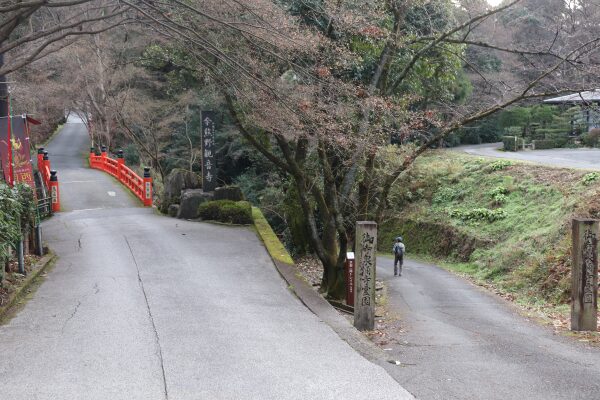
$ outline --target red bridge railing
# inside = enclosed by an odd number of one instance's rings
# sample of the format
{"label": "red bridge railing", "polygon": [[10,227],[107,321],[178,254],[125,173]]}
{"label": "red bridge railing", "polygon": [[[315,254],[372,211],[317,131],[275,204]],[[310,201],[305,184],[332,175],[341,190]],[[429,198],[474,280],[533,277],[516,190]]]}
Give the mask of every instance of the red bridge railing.
{"label": "red bridge railing", "polygon": [[123,151],[119,150],[116,160],[108,157],[106,147],[102,145],[102,149],[101,155],[96,155],[93,146],[90,150],[89,161],[91,168],[102,170],[108,173],[117,179],[130,190],[143,202],[144,206],[152,206],[152,179],[150,175],[150,168],[146,167],[142,178],[124,164]]}

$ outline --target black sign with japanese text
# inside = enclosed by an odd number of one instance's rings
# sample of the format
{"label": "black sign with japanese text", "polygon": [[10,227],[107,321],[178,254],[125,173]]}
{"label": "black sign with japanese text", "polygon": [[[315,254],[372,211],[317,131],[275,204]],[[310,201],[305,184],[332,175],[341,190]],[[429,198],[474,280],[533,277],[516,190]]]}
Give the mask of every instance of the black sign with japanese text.
{"label": "black sign with japanese text", "polygon": [[214,154],[215,140],[215,113],[212,111],[202,111],[201,118],[202,116],[202,187],[204,192],[210,192],[215,190],[216,186],[216,166]]}

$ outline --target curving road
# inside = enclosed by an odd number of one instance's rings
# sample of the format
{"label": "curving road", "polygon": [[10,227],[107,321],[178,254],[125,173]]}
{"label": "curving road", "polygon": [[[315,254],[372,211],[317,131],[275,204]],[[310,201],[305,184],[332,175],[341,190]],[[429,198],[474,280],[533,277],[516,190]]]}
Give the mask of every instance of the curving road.
{"label": "curving road", "polygon": [[458,151],[473,155],[516,160],[530,162],[553,167],[586,169],[589,170],[600,170],[600,149],[591,149],[587,148],[573,149],[566,149],[530,150],[515,152],[503,152],[498,150],[504,145],[501,143],[495,143],[491,144],[472,145],[460,146],[449,150],[454,151]]}
{"label": "curving road", "polygon": [[53,168],[58,169],[64,211],[43,224],[45,239],[60,258],[45,282],[21,312],[6,325],[0,327],[0,398],[14,400],[83,399],[87,400],[218,399],[408,399],[413,398],[384,370],[360,356],[293,296],[276,271],[266,251],[252,230],[177,220],[157,215],[150,209],[145,209],[114,180],[101,172],[85,168],[84,161],[89,145],[83,124],[68,123],[48,147]]}
{"label": "curving road", "polygon": [[404,331],[398,343],[387,345],[391,357],[400,361],[406,365],[392,370],[393,376],[419,400],[504,400],[508,399],[539,400],[600,400],[600,350],[554,334],[550,328],[538,326],[517,313],[514,307],[498,297],[434,265],[408,260],[401,278],[393,277],[393,259],[378,257],[378,277],[388,282],[389,308],[400,317]]}

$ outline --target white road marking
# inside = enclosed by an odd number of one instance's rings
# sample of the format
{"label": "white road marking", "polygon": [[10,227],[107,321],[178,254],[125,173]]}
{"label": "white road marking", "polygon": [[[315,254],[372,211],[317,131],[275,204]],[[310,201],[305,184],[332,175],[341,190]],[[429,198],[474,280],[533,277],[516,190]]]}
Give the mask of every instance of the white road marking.
{"label": "white road marking", "polygon": [[96,183],[99,181],[95,180],[84,180],[80,181],[62,181],[59,183],[63,184],[80,183]]}
{"label": "white road marking", "polygon": [[114,197],[116,196],[116,193],[113,191],[109,191],[107,192],[109,196]]}

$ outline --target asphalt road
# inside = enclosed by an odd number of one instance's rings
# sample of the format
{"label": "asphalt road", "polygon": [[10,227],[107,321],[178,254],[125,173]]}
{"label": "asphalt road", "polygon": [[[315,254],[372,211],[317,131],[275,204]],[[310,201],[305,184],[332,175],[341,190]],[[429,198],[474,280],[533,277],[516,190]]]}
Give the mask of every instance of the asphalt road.
{"label": "asphalt road", "polygon": [[600,170],[600,149],[566,149],[530,150],[515,152],[502,152],[498,150],[503,147],[502,143],[461,146],[451,149],[453,151],[461,151],[473,155],[526,161],[548,166],[568,168],[575,168],[593,170]]}
{"label": "asphalt road", "polygon": [[401,361],[405,366],[394,369],[393,376],[419,400],[497,400],[516,399],[539,400],[600,400],[600,350],[554,334],[551,329],[534,324],[519,314],[512,305],[498,297],[436,266],[410,260],[406,262],[402,277],[393,277],[393,259],[378,257],[378,278],[388,282],[390,308],[401,318],[404,331],[399,343],[388,345],[390,357]]}
{"label": "asphalt road", "polygon": [[87,400],[218,399],[407,399],[413,398],[384,370],[363,358],[295,298],[276,271],[266,251],[252,230],[171,219],[144,208],[117,183],[103,173],[85,168],[84,159],[88,146],[84,125],[69,123],[48,147],[53,167],[59,170],[64,211],[43,224],[45,239],[60,258],[45,282],[21,312],[6,325],[0,327],[0,398],[14,400],[83,399]]}

